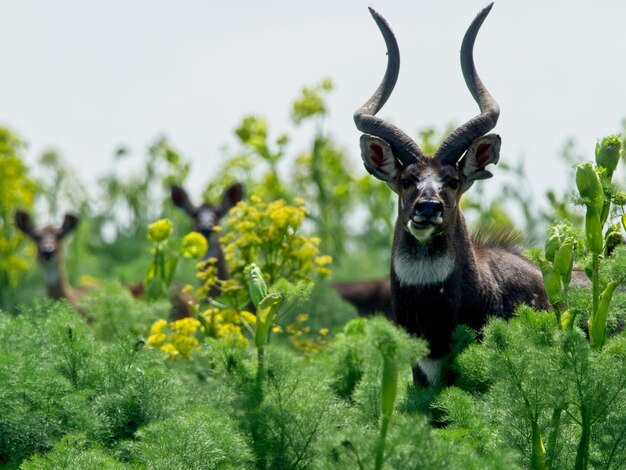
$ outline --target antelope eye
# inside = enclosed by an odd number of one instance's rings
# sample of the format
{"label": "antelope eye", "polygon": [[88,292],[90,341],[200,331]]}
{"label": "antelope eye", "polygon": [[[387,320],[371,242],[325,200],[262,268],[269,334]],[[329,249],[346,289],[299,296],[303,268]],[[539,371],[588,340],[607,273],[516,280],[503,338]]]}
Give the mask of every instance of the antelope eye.
{"label": "antelope eye", "polygon": [[400,180],[403,189],[407,189],[411,187],[413,185],[413,181],[410,179],[406,178],[402,178],[401,181]]}
{"label": "antelope eye", "polygon": [[460,183],[459,179],[453,178],[455,179],[452,179],[448,180],[446,184],[452,189],[454,190],[458,189]]}

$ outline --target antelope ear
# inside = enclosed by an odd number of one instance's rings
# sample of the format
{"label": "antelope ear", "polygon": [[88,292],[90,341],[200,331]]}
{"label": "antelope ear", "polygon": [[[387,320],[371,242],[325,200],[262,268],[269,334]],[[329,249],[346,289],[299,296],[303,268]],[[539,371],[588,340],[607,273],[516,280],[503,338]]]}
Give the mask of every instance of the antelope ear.
{"label": "antelope ear", "polygon": [[173,203],[177,206],[182,209],[189,214],[193,215],[195,208],[191,202],[187,193],[182,187],[176,185],[172,185],[170,191],[171,189],[171,198]]}
{"label": "antelope ear", "polygon": [[63,223],[61,228],[60,237],[62,238],[76,229],[80,221],[80,219],[75,215],[69,213],[65,215]]}
{"label": "antelope ear", "polygon": [[379,179],[385,182],[395,191],[395,180],[401,165],[394,155],[389,144],[381,138],[367,134],[363,134],[360,139],[361,155],[365,167],[368,172]]}
{"label": "antelope ear", "polygon": [[240,201],[243,199],[243,186],[239,183],[235,183],[226,189],[223,195],[223,198],[221,203],[221,207],[224,214],[226,213]]}
{"label": "antelope ear", "polygon": [[464,190],[466,190],[472,185],[474,181],[478,180],[491,178],[493,174],[485,168],[490,164],[497,164],[499,159],[501,140],[497,134],[488,134],[477,139],[473,142],[459,163],[459,167],[462,178]]}
{"label": "antelope ear", "polygon": [[30,237],[34,239],[36,236],[34,228],[31,217],[29,213],[21,210],[17,210],[15,214],[15,221],[16,227]]}

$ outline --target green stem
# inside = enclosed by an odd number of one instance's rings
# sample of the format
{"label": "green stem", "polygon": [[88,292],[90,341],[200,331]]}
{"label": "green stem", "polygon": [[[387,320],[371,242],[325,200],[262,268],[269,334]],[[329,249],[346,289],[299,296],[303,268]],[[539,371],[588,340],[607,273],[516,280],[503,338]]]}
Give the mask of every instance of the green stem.
{"label": "green stem", "polygon": [[257,347],[257,368],[256,381],[257,403],[260,404],[263,398],[263,382],[265,374],[265,360],[264,347]]}
{"label": "green stem", "polygon": [[561,314],[560,303],[555,303],[553,306],[557,321],[557,326],[558,324],[559,329],[562,329],[561,320]]}
{"label": "green stem", "polygon": [[592,257],[592,302],[592,317],[595,316],[598,308],[600,294],[599,273],[599,254],[593,252]]}
{"label": "green stem", "polygon": [[585,470],[588,468],[589,458],[589,453],[591,433],[591,425],[589,417],[584,405],[581,409],[582,421],[581,425],[582,427],[582,431],[577,451],[574,470]]}
{"label": "green stem", "polygon": [[546,467],[546,450],[543,442],[541,430],[539,426],[537,421],[532,421],[532,444],[531,467],[535,470],[544,470]]}
{"label": "green stem", "polygon": [[563,410],[563,407],[556,407],[553,411],[551,422],[551,430],[550,434],[548,438],[548,444],[546,456],[546,468],[550,469],[554,468],[555,451],[557,444],[559,435],[561,418]]}
{"label": "green stem", "polygon": [[398,367],[395,358],[384,358],[383,365],[383,371],[381,391],[381,409],[382,413],[381,427],[378,441],[376,447],[375,466],[375,470],[380,470],[382,466],[384,454],[386,438],[394,407],[397,394],[398,374]]}

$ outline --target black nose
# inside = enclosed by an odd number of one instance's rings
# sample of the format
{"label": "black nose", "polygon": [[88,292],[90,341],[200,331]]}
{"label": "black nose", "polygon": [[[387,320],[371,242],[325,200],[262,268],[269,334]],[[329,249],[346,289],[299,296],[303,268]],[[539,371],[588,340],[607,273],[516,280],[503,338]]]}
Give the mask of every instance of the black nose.
{"label": "black nose", "polygon": [[430,199],[424,199],[426,200],[421,200],[416,203],[414,211],[414,216],[420,217],[424,219],[433,219],[442,216],[443,210],[443,205],[441,201]]}
{"label": "black nose", "polygon": [[51,249],[45,248],[39,251],[42,258],[43,259],[47,261],[48,261],[53,258],[54,254],[54,249]]}

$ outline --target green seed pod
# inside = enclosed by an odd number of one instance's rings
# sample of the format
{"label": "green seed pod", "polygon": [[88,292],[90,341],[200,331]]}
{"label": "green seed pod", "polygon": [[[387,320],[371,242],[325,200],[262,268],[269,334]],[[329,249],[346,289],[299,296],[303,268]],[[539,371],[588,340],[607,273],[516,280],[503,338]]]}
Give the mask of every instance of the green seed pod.
{"label": "green seed pod", "polygon": [[574,258],[573,253],[574,244],[572,239],[567,239],[557,251],[554,257],[554,268],[559,271],[564,285],[565,286],[569,285]]}
{"label": "green seed pod", "polygon": [[260,269],[257,265],[253,263],[249,267],[249,291],[251,299],[254,305],[258,306],[261,301],[267,296],[268,292],[267,286],[264,280],[263,275]]}
{"label": "green seed pod", "polygon": [[560,248],[561,244],[561,238],[558,233],[554,232],[546,239],[545,246],[545,258],[549,261],[553,263],[556,252]]}
{"label": "green seed pod", "polygon": [[384,358],[382,385],[382,394],[381,407],[382,415],[386,417],[391,417],[394,407],[397,394],[398,382],[398,365],[395,359]]}
{"label": "green seed pod", "polygon": [[545,290],[549,301],[554,305],[560,303],[562,299],[562,284],[561,275],[558,270],[552,267],[548,261],[544,260],[541,263],[541,269],[543,277]]}
{"label": "green seed pod", "polygon": [[617,247],[624,244],[624,240],[620,232],[612,231],[607,233],[606,237],[605,246],[606,256],[610,256]]}
{"label": "green seed pod", "polygon": [[590,344],[593,348],[601,348],[605,342],[606,336],[606,328],[608,308],[612,298],[614,291],[618,284],[617,282],[612,281],[607,284],[605,289],[600,296],[597,310],[589,319],[588,324]]}
{"label": "green seed pod", "polygon": [[597,173],[593,167],[592,163],[588,162],[587,163],[579,164],[576,171],[576,184],[580,195],[587,206],[592,207],[598,214],[602,211],[604,196],[603,189]]}
{"label": "green seed pod", "polygon": [[598,214],[592,207],[588,207],[586,212],[585,223],[585,229],[588,245],[591,252],[595,254],[602,254],[603,244],[602,226],[600,222]]}
{"label": "green seed pod", "polygon": [[595,158],[597,164],[605,169],[604,176],[610,181],[618,163],[620,157],[621,143],[620,136],[609,136],[604,138],[599,142],[597,144],[595,150]]}
{"label": "green seed pod", "polygon": [[573,327],[574,321],[576,314],[574,310],[570,309],[567,310],[561,314],[560,322],[561,324],[561,328],[564,330],[569,330]]}

